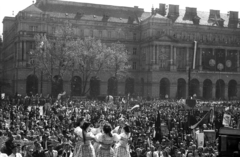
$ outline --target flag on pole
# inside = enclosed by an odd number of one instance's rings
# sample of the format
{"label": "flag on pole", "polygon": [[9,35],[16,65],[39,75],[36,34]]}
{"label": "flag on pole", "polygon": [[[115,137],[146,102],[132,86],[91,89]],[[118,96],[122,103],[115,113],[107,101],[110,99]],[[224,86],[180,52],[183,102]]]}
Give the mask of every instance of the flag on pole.
{"label": "flag on pole", "polygon": [[193,129],[197,128],[198,126],[203,124],[207,124],[210,119],[210,116],[213,111],[212,109],[206,113],[201,120],[196,123],[196,124],[191,126],[190,128]]}
{"label": "flag on pole", "polygon": [[157,118],[155,122],[155,140],[161,142],[161,122],[160,113],[158,110]]}
{"label": "flag on pole", "polygon": [[196,65],[196,60],[197,46],[198,42],[196,41],[194,41],[194,48],[193,61],[193,66],[192,64],[193,68],[194,70]]}

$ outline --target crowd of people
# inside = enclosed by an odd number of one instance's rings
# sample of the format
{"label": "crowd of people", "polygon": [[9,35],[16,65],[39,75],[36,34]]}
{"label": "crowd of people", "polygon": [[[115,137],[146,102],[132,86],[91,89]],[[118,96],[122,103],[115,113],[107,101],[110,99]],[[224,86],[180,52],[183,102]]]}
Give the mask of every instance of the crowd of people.
{"label": "crowd of people", "polygon": [[[13,157],[131,157],[211,157],[218,156],[218,140],[212,141],[204,141],[204,146],[199,146],[197,141],[192,133],[190,126],[198,122],[206,113],[203,108],[210,107],[222,108],[229,107],[238,110],[237,106],[238,102],[199,102],[193,110],[186,109],[184,104],[171,100],[154,100],[148,101],[140,100],[130,102],[107,102],[95,100],[60,100],[53,101],[49,99],[45,99],[40,102],[39,100],[32,100],[28,96],[25,100],[1,101],[0,118],[0,144],[1,150],[0,157],[10,156]],[[219,111],[215,110],[215,117],[213,122],[205,121],[197,127],[200,131],[209,129],[217,131],[222,125],[223,111]],[[231,112],[232,116],[231,127],[237,127],[239,115],[239,112]]]}

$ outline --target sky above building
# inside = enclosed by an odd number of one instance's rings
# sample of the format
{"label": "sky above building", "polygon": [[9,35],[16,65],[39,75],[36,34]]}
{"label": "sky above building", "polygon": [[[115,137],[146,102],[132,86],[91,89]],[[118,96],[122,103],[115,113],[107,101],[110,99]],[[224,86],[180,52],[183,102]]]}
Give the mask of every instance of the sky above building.
{"label": "sky above building", "polygon": [[[143,8],[146,12],[150,12],[153,5],[154,8],[158,8],[159,4],[160,3],[171,4],[175,4],[180,6],[180,9],[184,9],[187,7],[193,7],[197,8],[198,11],[205,11],[209,12],[210,9],[220,10],[221,13],[226,13],[229,11],[239,11],[240,13],[240,0],[230,0],[226,1],[222,0],[122,0],[118,1],[114,0],[63,0],[66,1],[71,1],[89,3],[102,4],[109,5],[124,6],[131,7],[138,6],[139,8]],[[2,0],[0,4],[0,18],[1,22],[0,29],[0,35],[2,35],[3,27],[2,21],[5,16],[14,16],[18,14],[18,12],[24,9],[33,3],[33,0]]]}

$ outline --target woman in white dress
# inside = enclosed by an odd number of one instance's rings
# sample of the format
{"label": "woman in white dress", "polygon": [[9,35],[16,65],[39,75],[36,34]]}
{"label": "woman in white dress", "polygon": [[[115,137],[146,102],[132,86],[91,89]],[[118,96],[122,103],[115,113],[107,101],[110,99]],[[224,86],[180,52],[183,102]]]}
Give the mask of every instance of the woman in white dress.
{"label": "woman in white dress", "polygon": [[115,142],[119,141],[119,135],[115,133],[111,134],[112,129],[110,124],[105,124],[103,127],[103,133],[98,134],[96,137],[96,141],[100,143],[100,145],[97,151],[96,156],[99,157],[114,157],[115,155],[114,151],[112,147]]}
{"label": "woman in white dress", "polygon": [[[91,132],[96,136],[98,134],[102,133],[103,127],[103,126],[105,122],[102,118],[98,123],[99,123],[99,127],[97,128],[91,128]],[[96,140],[93,145],[95,152],[95,154],[98,149],[100,145],[100,142],[99,144]]]}
{"label": "woman in white dress", "polygon": [[77,121],[76,126],[77,126],[74,130],[74,132],[76,136],[77,139],[76,140],[75,149],[74,147],[73,157],[78,157],[79,155],[80,146],[83,144],[83,140],[81,136],[82,136],[82,130],[81,126],[82,126],[84,122],[84,118],[79,118]]}
{"label": "woman in white dress", "polygon": [[115,151],[116,157],[130,157],[130,152],[129,148],[128,141],[129,140],[131,135],[130,132],[130,128],[128,124],[125,124],[125,127],[123,127],[123,132],[121,133],[119,138],[120,138],[119,142],[116,144]]}
{"label": "woman in white dress", "polygon": [[95,140],[95,136],[90,132],[88,131],[90,131],[90,127],[91,123],[89,122],[84,122],[82,126],[82,132],[81,134],[80,129],[78,133],[79,133],[79,137],[82,139],[82,143],[81,143],[79,148],[77,150],[75,155],[74,153],[74,157],[95,157],[95,152],[93,147],[91,143],[92,140]]}

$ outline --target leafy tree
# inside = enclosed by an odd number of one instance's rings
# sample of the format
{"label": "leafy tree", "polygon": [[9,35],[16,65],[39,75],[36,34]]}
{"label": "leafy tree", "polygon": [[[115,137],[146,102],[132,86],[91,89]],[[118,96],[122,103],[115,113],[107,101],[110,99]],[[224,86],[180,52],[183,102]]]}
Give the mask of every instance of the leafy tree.
{"label": "leafy tree", "polygon": [[121,42],[116,42],[118,43],[112,43],[110,47],[111,51],[111,56],[109,64],[109,71],[112,75],[113,77],[117,78],[126,77],[124,76],[129,75],[129,70],[131,67],[132,66],[128,64],[129,58],[127,50],[125,45],[120,43]]}
{"label": "leafy tree", "polygon": [[[67,71],[73,67],[73,63],[71,59],[72,43],[74,39],[72,35],[73,35],[73,30],[71,24],[67,22],[64,23],[64,24],[58,27],[55,33],[53,38],[49,39],[46,35],[39,34],[35,35],[35,39],[36,47],[33,51],[30,52],[30,57],[32,58],[33,66],[38,70],[42,71],[48,78],[51,81],[52,85],[52,93],[55,98],[62,90],[63,90],[61,85],[63,76]],[[52,76],[57,73],[57,76]]]}
{"label": "leafy tree", "polygon": [[82,87],[82,95],[88,94],[89,88],[87,88],[87,85],[92,77],[98,77],[100,73],[106,71],[109,63],[110,63],[111,54],[112,50],[103,43],[101,41],[91,37],[87,37],[83,39],[78,39],[74,41],[72,41],[72,48],[73,46],[71,53],[72,59],[74,63],[75,68],[77,71],[81,76],[83,84]]}

